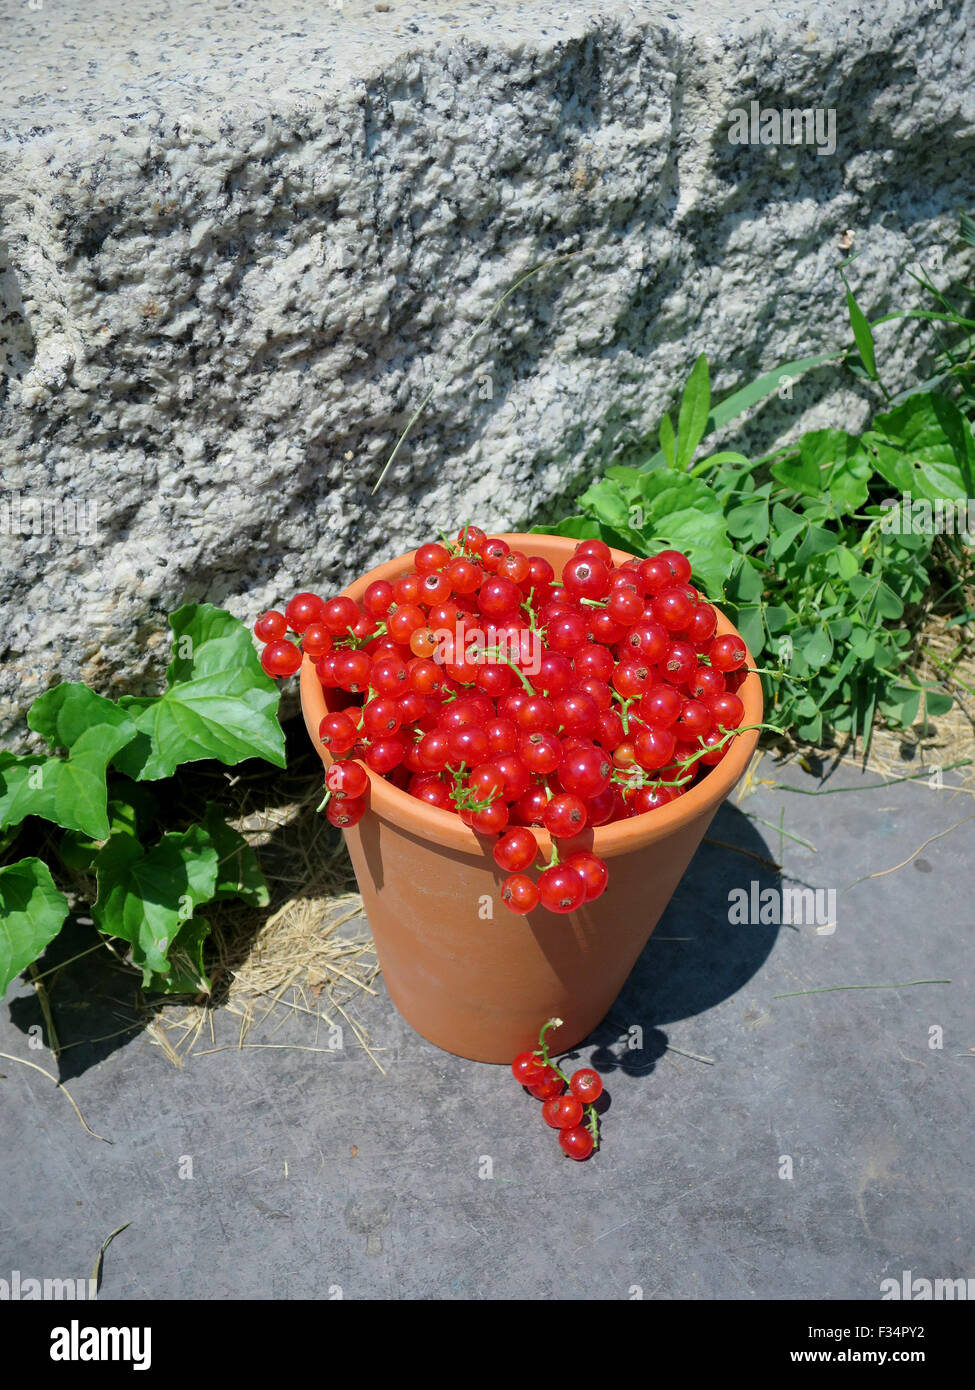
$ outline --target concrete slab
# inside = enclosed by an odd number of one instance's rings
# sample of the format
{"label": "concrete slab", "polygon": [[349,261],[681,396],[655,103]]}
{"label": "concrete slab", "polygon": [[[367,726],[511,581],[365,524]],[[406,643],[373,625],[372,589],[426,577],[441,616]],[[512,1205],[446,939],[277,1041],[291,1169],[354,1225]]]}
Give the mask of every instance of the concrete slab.
{"label": "concrete slab", "polygon": [[[0,1276],[85,1277],[107,1232],[130,1220],[105,1257],[102,1295],[127,1299],[315,1298],[879,1299],[884,1277],[968,1277],[974,1202],[971,1118],[975,1063],[971,936],[975,805],[950,772],[941,791],[916,780],[871,790],[878,777],[842,767],[822,788],[796,766],[777,769],[767,756],[747,797],[723,808],[609,1018],[578,1053],[601,1070],[609,1096],[601,1151],[585,1165],[564,1160],[533,1101],[500,1069],[441,1054],[402,1023],[381,987],[349,1010],[367,1029],[384,1075],[345,1030],[345,1049],[329,1054],[311,1018],[251,1038],[272,1045],[235,1051],[236,1020],[217,1015],[217,1045],[177,1070],[143,1035],[70,1048],[63,1054],[69,1090],[103,1143],[85,1133],[67,1101],[48,1080],[13,1061],[0,1060]],[[786,884],[835,892],[834,926],[729,923],[729,894],[778,887],[773,862],[784,864]],[[65,1044],[119,1028],[89,961],[71,967],[53,1001]],[[21,988],[1,1011],[0,1051],[55,1069],[48,1053],[29,1050],[27,1029],[40,1018],[29,992]],[[844,991],[784,995],[843,985]]]}

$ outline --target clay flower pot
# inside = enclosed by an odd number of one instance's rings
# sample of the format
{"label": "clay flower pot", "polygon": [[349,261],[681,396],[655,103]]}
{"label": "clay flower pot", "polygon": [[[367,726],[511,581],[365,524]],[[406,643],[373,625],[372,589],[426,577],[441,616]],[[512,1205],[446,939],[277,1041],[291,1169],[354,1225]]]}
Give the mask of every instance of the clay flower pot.
{"label": "clay flower pot", "polygon": [[[732,740],[727,755],[681,798],[650,813],[584,832],[568,848],[591,848],[609,863],[609,886],[600,898],[571,914],[560,917],[540,908],[524,917],[510,912],[499,898],[505,874],[494,863],[490,840],[477,836],[457,815],[431,807],[370,772],[367,812],[354,828],[344,831],[387,988],[397,1009],[418,1033],[445,1050],[477,1061],[509,1063],[518,1052],[535,1047],[540,1024],[554,1015],[565,1021],[556,1038],[560,1051],[582,1041],[605,1017],[659,920],[720,805],[745,772],[758,741],[756,730]],[[306,657],[300,672],[301,703],[308,732],[326,767],[332,762],[317,736],[326,709],[341,707],[343,692],[323,691],[312,661]],[[555,536],[506,534],[510,547],[545,557],[559,575],[577,542]],[[411,553],[375,568],[344,591],[358,601],[370,582],[395,579],[413,564]],[[763,702],[760,678],[752,673],[739,688],[746,726],[762,722]],[[546,831],[534,828],[544,857],[552,846]],[[717,633],[735,632],[733,625],[719,612]],[[616,564],[630,557],[614,551]]]}

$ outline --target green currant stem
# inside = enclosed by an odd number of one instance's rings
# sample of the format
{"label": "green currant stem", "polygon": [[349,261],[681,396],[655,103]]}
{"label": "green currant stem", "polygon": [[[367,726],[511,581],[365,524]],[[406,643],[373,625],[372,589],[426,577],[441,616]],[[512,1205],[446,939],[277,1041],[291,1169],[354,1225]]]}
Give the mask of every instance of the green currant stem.
{"label": "green currant stem", "polygon": [[539,1036],[539,1048],[535,1055],[541,1055],[544,1065],[553,1069],[568,1086],[569,1080],[557,1065],[551,1061],[549,1050],[545,1035],[551,1029],[556,1029],[562,1026],[562,1020],[558,1018],[551,1018],[541,1028]]}
{"label": "green currant stem", "polygon": [[503,664],[508,665],[515,673],[519,678],[524,688],[530,695],[534,695],[535,691],[528,679],[518,666],[499,648],[485,648],[483,655],[487,656],[490,655],[499,658]]}
{"label": "green currant stem", "polygon": [[375,631],[367,636],[360,638],[355,635],[354,631],[351,627],[347,628],[351,640],[348,642],[343,641],[341,644],[344,650],[353,649],[358,649],[375,640],[387,634],[387,627],[385,623],[380,623]]}
{"label": "green currant stem", "polygon": [[595,1145],[598,1146],[599,1140],[599,1127],[598,1116],[594,1105],[591,1104],[585,1107],[587,1117],[585,1122],[585,1126],[591,1134]]}
{"label": "green currant stem", "polygon": [[331,798],[332,794],[330,790],[326,789],[325,795],[320,805],[316,808],[316,812],[319,813],[323,811],[326,807]]}
{"label": "green currant stem", "polygon": [[806,685],[810,683],[807,679],[795,677],[783,668],[772,669],[770,668],[755,668],[749,667],[744,669],[749,673],[762,674],[766,674],[775,679],[787,679],[799,684]]}
{"label": "green currant stem", "polygon": [[525,601],[519,606],[527,612],[529,619],[529,630],[534,633],[537,629],[536,622],[536,617],[533,606],[534,586],[530,591]]}
{"label": "green currant stem", "polygon": [[628,726],[628,713],[630,705],[636,701],[636,696],[627,698],[611,687],[610,692],[611,696],[620,703],[622,707],[620,713],[624,734],[628,736],[629,731]]}

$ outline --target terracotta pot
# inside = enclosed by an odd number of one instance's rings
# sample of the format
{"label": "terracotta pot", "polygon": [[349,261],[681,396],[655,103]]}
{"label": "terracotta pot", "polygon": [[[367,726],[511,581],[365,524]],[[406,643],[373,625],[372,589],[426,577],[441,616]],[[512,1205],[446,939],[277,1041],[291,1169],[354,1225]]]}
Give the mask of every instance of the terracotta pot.
{"label": "terracotta pot", "polygon": [[[417,1032],[444,1050],[478,1061],[509,1063],[518,1052],[534,1047],[543,1020],[558,1015],[565,1023],[551,1041],[561,1051],[581,1042],[607,1014],[699,845],[717,809],[742,776],[756,747],[758,733],[751,730],[732,742],[725,758],[683,797],[650,813],[585,832],[570,847],[591,847],[609,863],[609,887],[599,899],[564,917],[539,909],[524,917],[510,912],[499,899],[505,874],[494,864],[490,840],[479,837],[455,815],[427,805],[370,772],[369,810],[346,838],[386,984],[395,1006]],[[340,707],[342,692],[324,692],[309,657],[300,672],[301,703],[308,732],[326,767],[332,761],[318,739],[318,726],[327,708]],[[512,548],[546,557],[559,575],[577,542],[559,536],[506,534]],[[412,553],[379,566],[344,591],[358,601],[373,580],[397,578],[412,562]],[[740,686],[747,726],[762,722],[763,702],[760,677],[753,674]],[[535,828],[542,852],[547,858],[552,844],[547,833]],[[719,612],[718,633],[734,632],[732,624]],[[630,557],[614,551],[616,564]]]}

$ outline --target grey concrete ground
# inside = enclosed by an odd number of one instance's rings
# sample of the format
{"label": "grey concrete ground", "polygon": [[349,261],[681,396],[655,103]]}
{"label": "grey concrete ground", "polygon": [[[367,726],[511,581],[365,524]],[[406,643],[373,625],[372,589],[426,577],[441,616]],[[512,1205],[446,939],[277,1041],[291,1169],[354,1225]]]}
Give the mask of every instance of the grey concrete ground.
{"label": "grey concrete ground", "polygon": [[[337,1054],[281,1048],[209,1052],[178,1070],[143,1036],[66,1050],[61,1075],[88,1121],[111,1145],[86,1135],[66,1098],[41,1074],[0,1059],[0,1277],[83,1277],[107,1232],[129,1220],[105,1256],[102,1296],[136,1299],[343,1297],[348,1299],[673,1298],[879,1299],[882,1279],[972,1277],[973,1194],[971,1120],[975,1062],[971,937],[975,809],[971,793],[914,782],[874,789],[878,777],[841,768],[825,785],[837,794],[806,795],[762,783],[722,812],[685,879],[606,1023],[579,1052],[602,1071],[611,1102],[603,1118],[604,1148],[585,1165],[563,1160],[538,1108],[502,1069],[463,1061],[435,1050],[401,1022],[382,989],[355,1007],[386,1074],[349,1038]],[[729,924],[729,892],[779,883],[766,860],[783,862],[789,882],[836,890],[835,928]],[[100,984],[80,962],[53,998],[63,1043],[120,1026],[94,997]],[[2,1011],[0,1051],[53,1068],[49,1054],[29,1050],[27,1029],[39,1019],[30,991],[20,987]],[[757,777],[812,790],[820,784],[796,767],[779,768],[766,756]],[[313,1047],[315,1023],[306,1016],[264,1040]],[[951,983],[775,997],[794,991],[943,979]],[[234,1043],[237,1021],[225,1015],[217,1021],[217,1043]]]}

